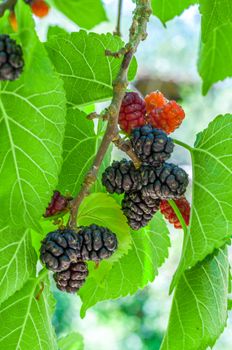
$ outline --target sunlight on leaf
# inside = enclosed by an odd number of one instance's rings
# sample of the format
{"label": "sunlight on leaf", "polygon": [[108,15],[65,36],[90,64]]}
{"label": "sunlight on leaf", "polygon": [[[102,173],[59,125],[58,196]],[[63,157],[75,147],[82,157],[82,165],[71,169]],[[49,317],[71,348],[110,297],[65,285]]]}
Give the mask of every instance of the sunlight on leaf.
{"label": "sunlight on leaf", "polygon": [[153,281],[155,277],[158,273],[158,269],[163,263],[168,256],[168,249],[170,246],[169,233],[161,214],[157,213],[151,223],[144,229],[132,233],[132,243],[131,250],[118,261],[112,264],[112,268],[105,275],[101,283],[97,283],[94,275],[95,271],[91,273],[84,287],[80,290],[80,294],[83,304],[81,310],[81,317],[85,317],[86,310],[98,302],[109,299],[114,299],[128,295],[134,294],[137,290],[145,287],[148,283]]}

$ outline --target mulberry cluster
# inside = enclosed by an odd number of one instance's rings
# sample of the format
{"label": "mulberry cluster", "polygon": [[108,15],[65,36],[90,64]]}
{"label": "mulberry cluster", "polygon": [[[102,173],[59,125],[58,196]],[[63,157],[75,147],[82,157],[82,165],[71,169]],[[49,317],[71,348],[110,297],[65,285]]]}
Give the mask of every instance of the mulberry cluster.
{"label": "mulberry cluster", "polygon": [[160,201],[159,199],[145,198],[142,195],[140,190],[136,192],[132,192],[125,195],[122,201],[122,208],[123,212],[127,219],[129,225],[133,230],[137,230],[147,225],[152,218],[155,213],[159,210]]}
{"label": "mulberry cluster", "polygon": [[[109,193],[125,194],[122,203],[122,210],[127,219],[129,225],[133,230],[137,230],[147,225],[154,215],[160,208],[160,204],[168,203],[168,199],[181,200],[186,190],[188,183],[188,175],[183,169],[174,164],[165,162],[170,158],[174,148],[174,144],[172,139],[167,134],[175,130],[183,119],[184,115],[182,108],[173,101],[168,101],[163,94],[157,91],[150,94],[143,100],[136,92],[130,92],[126,94],[121,107],[119,118],[120,127],[129,134],[132,149],[141,162],[140,168],[136,169],[132,161],[124,159],[120,161],[115,161],[106,169],[102,176],[102,182]],[[152,116],[159,112],[162,120],[157,121],[157,117]],[[170,214],[164,214],[166,218],[170,219]]]}
{"label": "mulberry cluster", "polygon": [[174,144],[171,138],[167,136],[165,132],[161,130],[153,128],[151,125],[145,125],[145,126],[138,128],[133,129],[131,137],[131,141],[134,151],[143,163],[144,164],[148,164],[152,165],[157,166],[165,161],[170,158],[172,152],[174,148]]}
{"label": "mulberry cluster", "polygon": [[129,192],[133,191],[138,190],[141,185],[140,182],[140,175],[137,171],[132,161],[127,161],[125,158],[120,161],[113,161],[112,165],[106,169],[102,176],[102,183],[106,188],[108,193],[114,193],[121,194],[125,192]]}
{"label": "mulberry cluster", "polygon": [[9,35],[0,35],[0,80],[15,80],[19,77],[22,72],[24,64],[23,55],[21,46],[17,44],[15,40],[11,39]]}
{"label": "mulberry cluster", "polygon": [[155,91],[146,96],[144,100],[139,94],[135,92],[128,92],[125,96],[121,105],[119,116],[119,123],[121,130],[130,135],[134,128],[143,126],[147,124],[151,124],[154,128],[162,130],[168,134],[172,132],[181,125],[182,122],[185,117],[184,111],[180,105],[175,101],[171,100],[169,101],[161,92]]}
{"label": "mulberry cluster", "polygon": [[55,272],[54,279],[58,289],[71,293],[77,292],[84,283],[88,275],[88,270],[86,261],[90,261],[98,262],[104,259],[110,258],[116,250],[118,245],[116,235],[107,228],[98,226],[93,224],[94,225],[80,227],[77,231],[72,230],[67,228],[63,229],[59,229],[53,232],[48,233],[42,243],[40,251],[40,259],[47,269]]}
{"label": "mulberry cluster", "polygon": [[78,261],[77,263],[73,263],[69,265],[71,266],[67,270],[55,273],[53,277],[56,283],[57,288],[62,291],[65,292],[72,293],[76,293],[82,286],[85,282],[88,275],[88,268],[86,263],[82,261]]}

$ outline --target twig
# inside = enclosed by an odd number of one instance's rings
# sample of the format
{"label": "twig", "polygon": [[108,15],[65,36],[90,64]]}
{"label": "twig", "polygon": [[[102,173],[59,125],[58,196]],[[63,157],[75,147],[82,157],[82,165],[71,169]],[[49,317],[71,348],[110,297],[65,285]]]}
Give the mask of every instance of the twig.
{"label": "twig", "polygon": [[100,118],[100,115],[95,112],[93,112],[89,114],[85,117],[89,120],[92,120]]}
{"label": "twig", "polygon": [[18,0],[4,0],[0,5],[0,17],[2,17],[7,9],[9,9],[9,10],[13,8],[15,5],[17,1]]}
{"label": "twig", "polygon": [[121,22],[122,10],[123,0],[118,0],[118,10],[117,21],[116,28],[114,34],[120,36],[121,36],[121,32],[120,28],[121,26]]}
{"label": "twig", "polygon": [[133,162],[136,168],[138,168],[141,166],[141,162],[134,152],[132,146],[131,141],[129,140],[123,140],[118,133],[115,138],[111,141],[113,142],[115,146],[128,155]]}
{"label": "twig", "polygon": [[124,55],[119,72],[113,84],[113,96],[110,104],[105,113],[105,117],[108,121],[106,131],[94,160],[93,164],[86,176],[83,183],[79,194],[75,197],[71,203],[71,212],[69,222],[69,226],[75,228],[76,226],[77,216],[79,207],[84,198],[87,196],[92,185],[96,180],[99,169],[110,144],[116,137],[118,133],[118,118],[120,107],[128,85],[127,75],[129,66],[134,54],[135,53],[140,42],[146,38],[146,33],[147,23],[151,14],[151,9],[150,0],[137,0],[132,23],[130,30],[129,42],[131,49],[127,52]]}

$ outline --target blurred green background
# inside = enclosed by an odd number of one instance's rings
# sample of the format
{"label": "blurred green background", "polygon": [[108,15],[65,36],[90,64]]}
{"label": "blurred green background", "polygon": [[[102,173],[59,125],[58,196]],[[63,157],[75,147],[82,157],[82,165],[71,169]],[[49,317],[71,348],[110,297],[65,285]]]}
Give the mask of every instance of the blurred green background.
{"label": "blurred green background", "polygon": [[[232,112],[232,80],[227,80],[215,85],[204,98],[201,93],[201,82],[197,70],[200,28],[200,17],[197,6],[192,6],[179,17],[169,22],[166,28],[153,16],[148,27],[148,39],[142,43],[136,56],[138,61],[138,74],[136,80],[131,88],[137,89],[144,95],[154,90],[159,89],[169,98],[178,100],[184,108],[186,113],[186,118],[180,129],[176,131],[174,137],[193,145],[197,133],[207,126],[211,119],[218,115]],[[65,295],[53,289],[57,304],[53,322],[58,336],[62,336],[72,331],[77,331],[84,337],[85,350],[154,350],[159,349],[168,320],[172,297],[168,295],[169,285],[180,255],[182,242],[182,231],[170,229],[172,245],[169,258],[160,270],[159,275],[153,283],[135,295],[118,300],[100,303],[88,311],[84,321],[79,318],[80,302],[78,297]],[[79,30],[76,26],[53,9],[44,21],[37,20],[37,27],[41,38],[45,39],[48,26],[52,24],[57,24],[69,31]],[[104,2],[109,20],[93,29],[98,32],[113,32],[115,28],[117,8],[117,0],[105,0]],[[219,350],[231,350],[232,316],[228,321],[228,326],[213,349]],[[126,41],[128,28],[134,4],[129,0],[124,0],[122,23],[122,36]],[[189,154],[177,146],[174,155],[175,162],[185,167],[191,176],[191,168]],[[97,107],[100,111],[102,105]]]}

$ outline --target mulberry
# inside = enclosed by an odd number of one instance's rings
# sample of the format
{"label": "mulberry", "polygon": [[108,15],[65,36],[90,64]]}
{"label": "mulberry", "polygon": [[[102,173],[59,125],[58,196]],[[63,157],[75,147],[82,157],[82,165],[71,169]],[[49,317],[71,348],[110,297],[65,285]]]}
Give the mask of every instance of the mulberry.
{"label": "mulberry", "polygon": [[[176,229],[180,229],[183,227],[182,226],[178,218],[170,204],[169,204],[167,200],[162,200],[160,206],[160,210],[161,212],[170,223],[173,224]],[[174,200],[181,213],[184,220],[187,226],[189,225],[190,216],[190,212],[191,208],[189,203],[185,197],[176,200]]]}
{"label": "mulberry", "polygon": [[141,189],[141,183],[140,174],[134,166],[133,162],[125,159],[120,160],[122,161],[114,161],[111,166],[105,169],[105,171],[102,176],[102,183],[106,188],[107,192],[121,194],[125,192],[129,192]]}
{"label": "mulberry", "polygon": [[96,262],[100,260],[109,258],[113,254],[117,248],[118,244],[116,235],[107,228],[98,226],[99,225],[91,224],[93,225],[80,227],[79,234],[77,235],[79,240],[78,252],[77,257],[82,260],[91,260]]}
{"label": "mulberry", "polygon": [[43,0],[24,0],[25,2],[26,3],[31,6],[31,7],[33,14],[37,16],[38,17],[42,18],[48,15],[50,8],[48,4]]}
{"label": "mulberry", "polygon": [[133,128],[141,126],[145,124],[145,116],[146,112],[145,101],[140,97],[138,93],[134,92],[127,92],[122,102],[119,115],[119,124],[121,129],[127,133],[130,134]]}
{"label": "mulberry", "polygon": [[58,191],[54,191],[51,201],[46,209],[44,216],[46,218],[59,214],[65,212],[68,208],[68,204],[72,197],[68,198],[64,196]]}
{"label": "mulberry", "polygon": [[156,166],[170,158],[172,152],[174,148],[174,144],[171,138],[168,137],[164,131],[154,128],[150,125],[146,125],[139,128],[135,128],[132,132],[131,141],[134,151],[138,157],[144,164],[148,164]]}
{"label": "mulberry", "polygon": [[122,202],[122,210],[128,221],[129,226],[134,230],[138,230],[141,228],[146,226],[153,217],[155,213],[159,210],[160,200],[158,199],[154,199],[147,197],[143,199],[141,192],[139,191],[127,194],[126,194]]}
{"label": "mulberry", "polygon": [[147,120],[154,127],[162,130],[169,134],[170,133],[180,126],[182,122],[185,117],[185,115],[184,111],[181,106],[174,101],[170,101],[162,107],[158,108],[155,108],[148,113]]}
{"label": "mulberry", "polygon": [[142,188],[141,192],[143,197],[147,198],[174,199],[180,198],[185,193],[188,183],[188,176],[186,172],[181,168],[176,165],[170,163],[165,163],[161,166],[156,168],[149,166],[142,166],[140,170],[142,181]]}
{"label": "mulberry", "polygon": [[146,110],[148,113],[155,109],[163,107],[168,101],[165,97],[161,92],[157,90],[149,94],[145,97]]}
{"label": "mulberry", "polygon": [[78,236],[75,232],[69,229],[65,229],[63,230],[59,229],[53,232],[50,232],[42,242],[42,245],[40,251],[40,256],[41,260],[46,266],[50,270],[57,272],[63,271],[69,269],[71,263],[77,262],[77,255],[80,244]]}
{"label": "mulberry", "polygon": [[9,35],[0,35],[0,80],[16,80],[22,72],[24,64],[23,55],[22,50],[20,45],[17,45],[16,41],[10,38]]}
{"label": "mulberry", "polygon": [[71,263],[68,269],[64,271],[58,272],[54,274],[54,279],[56,283],[57,288],[62,291],[64,292],[71,293],[76,293],[82,286],[85,282],[88,275],[88,268],[86,263],[82,261],[79,261],[75,263]]}

